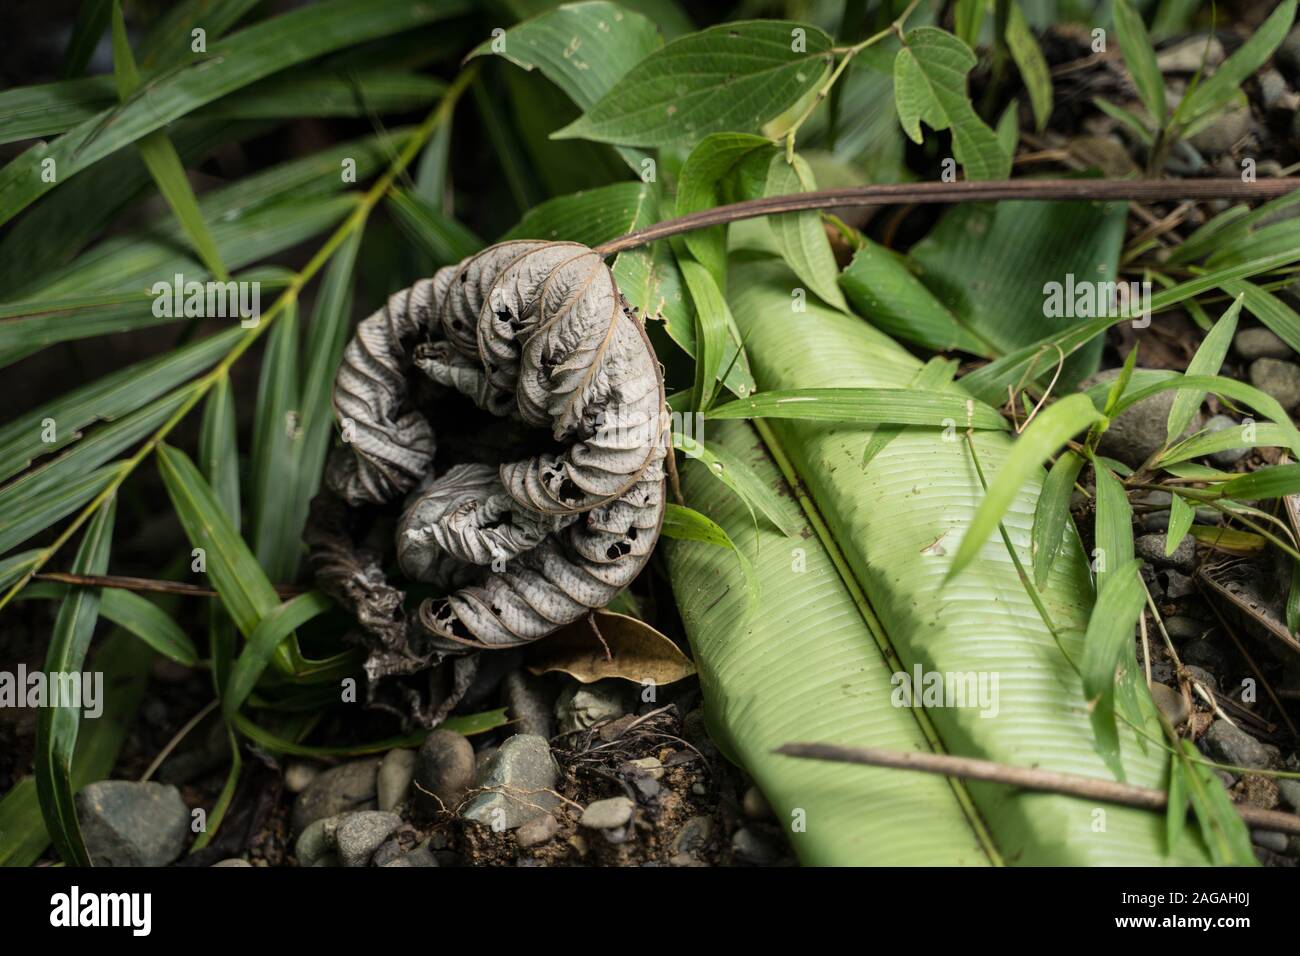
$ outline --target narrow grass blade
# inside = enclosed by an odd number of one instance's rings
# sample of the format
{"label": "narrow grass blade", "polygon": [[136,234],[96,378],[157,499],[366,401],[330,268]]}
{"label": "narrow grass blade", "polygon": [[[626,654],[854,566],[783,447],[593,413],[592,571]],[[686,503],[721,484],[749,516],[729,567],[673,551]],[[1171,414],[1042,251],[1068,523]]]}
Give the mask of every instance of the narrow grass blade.
{"label": "narrow grass blade", "polygon": [[1036,505],[1032,533],[1032,549],[1035,583],[1040,589],[1044,587],[1064,539],[1066,527],[1070,519],[1070,503],[1074,485],[1084,463],[1082,458],[1072,451],[1066,451],[1059,456],[1049,471]]}

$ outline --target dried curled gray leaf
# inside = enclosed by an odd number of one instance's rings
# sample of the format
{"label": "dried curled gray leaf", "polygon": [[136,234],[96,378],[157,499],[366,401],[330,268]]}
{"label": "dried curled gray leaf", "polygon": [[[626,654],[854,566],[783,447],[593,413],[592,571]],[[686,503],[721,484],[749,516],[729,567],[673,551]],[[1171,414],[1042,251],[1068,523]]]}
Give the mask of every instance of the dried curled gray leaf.
{"label": "dried curled gray leaf", "polygon": [[[385,307],[362,322],[347,349],[336,381],[334,406],[352,453],[332,459],[326,482],[349,505],[384,503],[408,495],[397,529],[397,559],[405,576],[450,592],[446,598],[425,600],[416,618],[425,638],[441,651],[508,647],[535,640],[606,604],[638,574],[654,547],[663,517],[667,424],[661,370],[644,330],[600,255],[575,242],[514,241],[498,244],[390,297]],[[436,405],[422,410],[412,398],[413,370],[441,389],[457,391],[486,412],[548,430],[553,448],[546,452],[493,465],[443,462],[434,470]]]}

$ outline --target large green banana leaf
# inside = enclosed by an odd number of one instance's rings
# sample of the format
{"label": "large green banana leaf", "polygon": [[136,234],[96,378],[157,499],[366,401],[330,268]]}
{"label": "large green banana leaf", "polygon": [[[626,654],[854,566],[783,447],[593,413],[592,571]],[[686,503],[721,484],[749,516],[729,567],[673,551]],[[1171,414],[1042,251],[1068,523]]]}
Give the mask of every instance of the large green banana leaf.
{"label": "large green banana leaf", "polygon": [[[729,554],[694,543],[674,543],[668,557],[681,612],[700,667],[708,717],[730,751],[755,777],[783,821],[798,807],[820,806],[826,814],[790,837],[804,862],[828,864],[913,863],[970,862],[980,829],[919,773],[844,767],[834,768],[771,754],[772,747],[792,740],[923,748],[1108,779],[1112,776],[1096,751],[1081,684],[1024,589],[1001,538],[992,536],[975,564],[945,584],[947,567],[983,495],[962,431],[909,428],[861,465],[871,428],[800,421],[773,421],[772,439],[810,496],[832,548],[844,556],[838,567],[848,591],[830,588],[824,568],[830,554],[816,536],[789,541],[767,528],[756,543],[747,511],[693,462],[686,470],[688,503],[716,519],[744,547],[762,546],[755,562],[760,598],[747,610],[743,577]],[[791,312],[795,276],[775,258],[733,259],[730,304],[746,340],[755,379],[762,390],[816,387],[907,387],[922,365],[916,358],[866,323],[808,301],[806,312]],[[1024,865],[1140,865],[1208,863],[1198,839],[1183,839],[1175,856],[1166,853],[1162,815],[1067,797],[972,781],[968,790],[993,842],[991,859]],[[927,744],[889,701],[891,673],[920,666],[927,672],[997,675],[997,715],[969,707],[926,707],[938,744]],[[1081,544],[1072,529],[1041,596],[1069,654],[1078,661],[1093,593]],[[1163,787],[1167,752],[1122,727],[1123,762],[1129,783]],[[1039,476],[1022,488],[1003,522],[1026,566]],[[1005,434],[975,432],[975,450],[991,483],[1014,440]],[[907,802],[881,800],[891,772]],[[791,547],[806,550],[808,572],[791,571]],[[732,441],[720,423],[707,423],[705,441]],[[856,591],[866,598],[862,611],[834,597]]]}

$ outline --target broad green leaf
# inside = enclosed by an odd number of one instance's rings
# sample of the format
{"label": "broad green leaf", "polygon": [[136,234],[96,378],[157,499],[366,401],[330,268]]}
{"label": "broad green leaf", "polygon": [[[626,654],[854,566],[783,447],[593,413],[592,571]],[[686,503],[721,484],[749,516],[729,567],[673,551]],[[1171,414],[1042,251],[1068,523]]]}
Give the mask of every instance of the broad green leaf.
{"label": "broad green leaf", "polygon": [[[583,111],[589,110],[639,63],[662,46],[663,40],[655,24],[641,14],[604,0],[589,0],[585,2],[566,4],[523,22],[479,45],[469,57],[497,54],[528,71],[536,69],[565,93]],[[636,171],[644,155],[636,150],[619,150]]]}
{"label": "broad green leaf", "polygon": [[[928,289],[964,326],[990,346],[994,355],[1008,353],[1037,342],[1060,330],[1083,330],[1092,317],[1076,313],[1073,289],[1095,289],[1098,300],[1109,301],[1103,290],[1117,279],[1127,213],[1124,203],[1001,202],[993,204],[961,204],[943,214],[935,228],[909,251],[910,265]],[[1067,390],[1096,369],[1103,342],[1088,337],[1065,367],[1056,389]],[[1041,357],[1036,371],[1049,381],[1060,357],[1051,347]],[[1008,398],[1004,386],[996,399],[985,399],[1000,404]]]}
{"label": "broad green leaf", "polygon": [[993,355],[993,348],[963,325],[956,315],[940,302],[908,268],[906,258],[867,239],[840,276],[839,282],[855,311],[886,333],[936,351],[959,350],[982,356]]}
{"label": "broad green leaf", "polygon": [[[339,48],[396,33],[461,12],[465,6],[458,0],[439,0],[413,5],[405,0],[326,0],[253,25],[208,47],[208,57],[193,66],[166,72],[141,88],[128,102],[85,120],[51,143],[37,143],[0,170],[0,222],[6,222],[57,184],[65,183],[103,158],[203,106],[271,74]],[[54,183],[41,176],[44,160],[52,160],[58,174]]]}
{"label": "broad green leaf", "polygon": [[[182,162],[175,148],[165,133],[158,131],[143,137],[138,144],[141,157],[199,257],[212,275],[223,281],[228,280],[228,274],[205,224]],[[112,39],[115,80],[119,97],[125,104],[142,84],[129,42],[119,0],[112,0]]]}
{"label": "broad green leaf", "polygon": [[918,144],[922,142],[921,122],[938,131],[952,129],[954,154],[969,179],[986,180],[1004,179],[1009,175],[1011,159],[1003,150],[994,132],[977,115],[967,95],[966,76],[977,62],[974,53],[958,38],[934,27],[919,27],[907,33],[894,62],[895,103],[900,123],[910,138]]}
{"label": "broad green leaf", "polygon": [[[998,673],[998,715],[985,719],[974,706],[926,708],[937,747],[956,754],[1105,778],[1112,776],[1096,752],[1081,681],[1061,651],[1078,661],[1094,596],[1082,550],[1063,549],[1040,599],[1059,636],[1059,646],[1022,584],[1016,565],[1000,537],[990,537],[978,560],[955,579],[944,580],[958,545],[985,496],[965,441],[944,441],[940,432],[907,429],[871,460],[865,472],[855,465],[872,428],[844,424],[774,419],[758,427],[771,435],[820,524],[838,559],[835,563],[860,612],[880,623],[876,638],[891,654],[885,673]],[[783,615],[808,578],[794,573],[784,544],[763,545],[756,565],[770,559],[776,574],[763,584],[752,623],[725,625],[740,579],[724,555],[709,570],[673,571],[684,622],[695,647],[709,710],[734,702],[724,726],[747,747],[761,741],[759,697],[745,676],[782,671],[786,683],[797,680],[791,668],[763,667],[752,648],[794,641],[789,650],[799,661],[798,687],[840,687],[847,669],[813,663],[850,640],[827,628],[820,641],[807,610],[791,607],[797,627]],[[905,387],[915,379],[922,363],[880,332],[816,302],[800,318],[800,348],[789,348],[789,271],[777,259],[732,259],[730,301],[762,390]],[[1166,853],[1160,815],[1108,806],[1106,833],[1097,833],[1089,823],[1096,803],[1056,794],[1027,794],[971,783],[969,794],[1002,860],[1019,865],[1206,862],[1199,840],[1185,841],[1173,858]],[[822,711],[837,696],[804,691],[772,702],[779,735],[795,720],[817,721],[807,739],[837,741],[841,720]],[[1043,476],[1040,469],[1018,485],[1001,522],[1023,564],[1028,564],[1032,519]],[[1125,766],[1131,783],[1152,788],[1164,785],[1166,767],[1157,747],[1144,754],[1127,724],[1120,731]],[[991,486],[995,488],[1020,437],[984,430],[970,436]],[[850,786],[858,814],[864,827],[874,822],[871,798]],[[910,828],[883,814],[902,840],[927,841],[923,827]],[[838,861],[871,862],[874,853],[860,846],[842,848]],[[799,764],[799,798],[814,795]],[[733,502],[735,521],[749,525],[742,503]],[[1144,733],[1160,735],[1153,719],[1138,723]],[[742,764],[767,772],[746,750]],[[732,522],[724,524],[737,542],[747,540]],[[718,650],[710,661],[701,641],[714,641]],[[861,712],[873,695],[864,692],[855,705]],[[1087,834],[1081,840],[1061,840],[1062,832]],[[718,616],[698,617],[716,602]],[[772,631],[756,629],[770,614]],[[790,775],[789,764],[771,772]]]}
{"label": "broad green leaf", "polygon": [[300,347],[296,306],[294,302],[278,317],[270,331],[262,364],[255,412],[251,461],[251,539],[253,552],[263,570],[272,581],[288,581],[297,566],[301,544],[300,529],[293,526],[296,499],[301,495],[296,467],[303,438],[298,365]]}
{"label": "broad green leaf", "polygon": [[[800,280],[825,302],[847,312],[847,305],[837,283],[838,268],[819,214],[816,210],[771,216],[767,219],[781,254]],[[817,190],[817,185],[805,160],[796,154],[790,164],[779,150],[769,160],[763,196],[778,196]]]}
{"label": "broad green leaf", "polygon": [[[59,705],[42,707],[37,714],[34,777],[46,828],[61,858],[69,865],[91,866],[75,811],[72,766],[82,714],[81,702],[60,701]],[[44,664],[45,674],[81,674],[99,612],[100,594],[98,588],[72,590],[62,603],[54,626]],[[88,523],[72,566],[73,573],[102,574],[107,572],[114,522],[115,502],[111,500],[104,503]]]}
{"label": "broad green leaf", "polygon": [[1178,122],[1184,126],[1189,126],[1225,104],[1238,94],[1242,84],[1269,59],[1286,38],[1296,15],[1296,0],[1283,0],[1263,23],[1252,31],[1244,43],[1216,69],[1212,76],[1199,82],[1186,96],[1177,111]]}
{"label": "broad green leaf", "polygon": [[[1185,371],[1189,375],[1217,375],[1227,354],[1237,327],[1238,317],[1242,307],[1243,297],[1239,296],[1203,340]],[[1204,398],[1204,393],[1188,390],[1180,390],[1175,397],[1168,416],[1166,444],[1170,444],[1183,434],[1191,423]]]}
{"label": "broad green leaf", "polygon": [[[1005,38],[1010,52],[1028,92],[1038,132],[1043,132],[1051,113],[1053,102],[1053,89],[1048,65],[1018,3],[1012,1],[1009,5]],[[1006,151],[1008,156],[1014,154],[1012,150]]]}
{"label": "broad green leaf", "polygon": [[1097,600],[1088,621],[1081,666],[1084,688],[1099,751],[1121,780],[1125,777],[1119,759],[1120,745],[1115,713],[1116,671],[1133,655],[1133,640],[1138,617],[1142,613],[1145,596],[1139,576],[1139,562],[1131,559],[1116,567],[1099,588]]}
{"label": "broad green leaf", "polygon": [[1050,469],[1036,505],[1032,530],[1032,549],[1035,585],[1041,589],[1046,586],[1052,569],[1070,526],[1070,503],[1074,485],[1084,463],[1082,458],[1073,451],[1067,451],[1060,455]]}
{"label": "broad green leaf", "polygon": [[279,606],[280,601],[247,545],[232,525],[211,487],[191,461],[183,452],[164,444],[159,446],[157,454],[160,473],[170,498],[187,536],[193,546],[203,551],[207,574],[239,630],[247,636],[251,635],[261,619]]}
{"label": "broad green leaf", "polygon": [[781,493],[772,488],[772,483],[763,481],[743,458],[732,453],[725,445],[711,440],[702,441],[696,436],[686,436],[679,432],[673,432],[673,447],[688,457],[702,463],[713,477],[732,490],[746,505],[756,522],[755,511],[761,512],[773,525],[787,537],[794,537],[798,533],[796,524],[787,519]]}
{"label": "broad green leaf", "polygon": [[1166,538],[1165,556],[1171,556],[1188,532],[1195,517],[1195,510],[1184,497],[1174,494],[1171,501],[1171,506]]}
{"label": "broad green leaf", "polygon": [[1099,594],[1103,591],[1106,582],[1116,571],[1134,560],[1134,544],[1132,524],[1132,510],[1121,482],[1103,463],[1093,462],[1096,487],[1094,549],[1094,565],[1096,573],[1096,589]]}
{"label": "broad green leaf", "polygon": [[542,203],[529,210],[523,217],[501,240],[533,238],[553,241],[566,240],[594,246],[630,231],[633,224],[644,219],[655,201],[654,185],[641,182],[626,182],[555,198]]}
{"label": "broad green leaf", "polygon": [[[753,524],[741,500],[711,477],[707,463],[691,461],[682,468],[683,490],[690,505],[709,511],[743,551],[753,554],[760,601],[751,614],[746,604],[744,575],[729,556],[705,544],[673,541],[665,548],[673,589],[700,673],[712,740],[750,772],[780,820],[801,809],[826,827],[796,828],[789,841],[803,863],[811,865],[989,865],[977,826],[942,777],[818,761],[797,761],[771,753],[777,746],[794,741],[833,740],[838,743],[910,751],[931,746],[912,708],[894,706],[891,673],[899,667],[878,648],[852,588],[838,575],[835,564],[792,497],[778,500],[783,522],[794,527],[804,561],[792,575],[790,539],[769,526]],[[710,447],[741,459],[766,486],[785,481],[748,424],[726,421],[711,433]]]}
{"label": "broad green leaf", "polygon": [[708,414],[708,419],[740,419],[771,418],[852,422],[863,424],[925,425],[945,428],[1006,430],[1008,424],[995,409],[955,392],[929,392],[914,388],[809,388],[763,392],[714,408]]}
{"label": "broad green leaf", "polygon": [[948,570],[948,579],[954,578],[975,559],[995,532],[1007,510],[1021,493],[1024,482],[1040,471],[1042,463],[1059,450],[1069,439],[1085,429],[1101,416],[1085,396],[1071,395],[1042,410],[1017,439],[1002,465],[991,480],[987,495],[975,513]]}
{"label": "broad green leaf", "polygon": [[[691,151],[680,171],[676,194],[676,215],[680,216],[717,206],[723,201],[722,184],[737,165],[756,150],[773,148],[770,140],[757,135],[742,133],[713,133],[700,140]],[[720,288],[725,288],[726,226],[721,225],[689,231],[682,239],[695,258],[711,272]]]}
{"label": "broad green leaf", "polygon": [[833,59],[831,38],[815,26],[785,21],[750,20],[725,23],[679,38],[642,60],[577,120],[555,133],[555,138],[580,138],[623,145],[648,147],[694,142],[714,131],[757,132],[823,83]]}
{"label": "broad green leaf", "polygon": [[[924,391],[941,391],[951,384],[958,367],[958,362],[936,356],[929,361],[917,373],[909,388]],[[906,426],[895,424],[881,424],[873,430],[871,437],[864,448],[861,464],[864,470],[869,462],[899,434],[903,431]]]}
{"label": "broad green leaf", "polygon": [[1157,130],[1164,128],[1166,120],[1166,106],[1164,81],[1157,64],[1153,48],[1141,16],[1128,0],[1115,0],[1113,10],[1120,46],[1127,66],[1142,103],[1153,120]]}
{"label": "broad green leaf", "polygon": [[1185,775],[1186,771],[1180,758],[1181,744],[1178,744],[1178,750],[1171,754],[1168,781],[1168,802],[1166,812],[1166,837],[1168,852],[1175,852],[1186,829],[1186,817],[1191,805]]}
{"label": "broad green leaf", "polygon": [[261,619],[251,634],[243,651],[235,662],[230,674],[229,683],[222,701],[223,713],[228,721],[233,721],[270,661],[283,642],[291,638],[295,629],[333,606],[332,600],[319,591],[309,591],[279,605]]}

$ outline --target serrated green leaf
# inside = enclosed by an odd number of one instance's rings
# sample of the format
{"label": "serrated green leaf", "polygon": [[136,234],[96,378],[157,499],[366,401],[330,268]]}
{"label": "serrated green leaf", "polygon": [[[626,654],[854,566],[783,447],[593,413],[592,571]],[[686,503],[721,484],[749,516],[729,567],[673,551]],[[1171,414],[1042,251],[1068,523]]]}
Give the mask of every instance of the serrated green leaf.
{"label": "serrated green leaf", "polygon": [[920,123],[924,122],[936,131],[952,129],[954,156],[965,170],[968,179],[987,180],[1005,179],[1010,173],[1011,159],[1004,151],[995,133],[977,115],[967,95],[966,76],[976,63],[976,57],[959,38],[933,27],[919,27],[907,33],[894,62],[895,103],[902,128],[915,143],[922,143]]}
{"label": "serrated green leaf", "polygon": [[679,38],[642,60],[577,120],[555,133],[555,138],[580,138],[623,145],[648,147],[694,142],[714,131],[756,132],[823,83],[833,60],[830,37],[815,26],[785,21],[750,20],[727,23]]}

